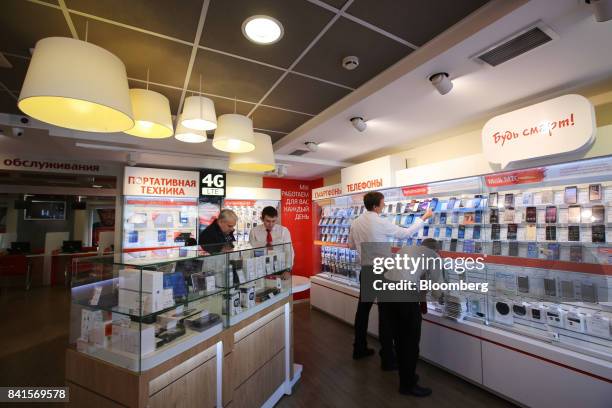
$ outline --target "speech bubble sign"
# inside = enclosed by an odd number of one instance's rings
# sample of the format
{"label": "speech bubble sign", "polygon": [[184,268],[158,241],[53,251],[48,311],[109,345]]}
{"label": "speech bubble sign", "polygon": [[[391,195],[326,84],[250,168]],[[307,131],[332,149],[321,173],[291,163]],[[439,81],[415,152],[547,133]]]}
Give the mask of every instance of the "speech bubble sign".
{"label": "speech bubble sign", "polygon": [[595,112],[593,106],[585,97],[575,94],[569,94],[491,118],[484,126],[482,132],[482,142],[483,152],[488,161],[492,163],[500,163],[503,169],[511,162],[573,152],[593,142],[596,129]]}

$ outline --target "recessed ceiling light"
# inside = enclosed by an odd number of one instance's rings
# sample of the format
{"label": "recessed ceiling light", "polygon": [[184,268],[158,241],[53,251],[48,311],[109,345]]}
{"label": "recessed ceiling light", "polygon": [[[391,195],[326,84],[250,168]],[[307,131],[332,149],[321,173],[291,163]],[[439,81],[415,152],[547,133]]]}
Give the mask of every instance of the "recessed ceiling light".
{"label": "recessed ceiling light", "polygon": [[249,40],[258,44],[273,44],[282,38],[284,31],[282,24],[274,18],[263,15],[256,15],[248,18],[242,23],[242,32]]}

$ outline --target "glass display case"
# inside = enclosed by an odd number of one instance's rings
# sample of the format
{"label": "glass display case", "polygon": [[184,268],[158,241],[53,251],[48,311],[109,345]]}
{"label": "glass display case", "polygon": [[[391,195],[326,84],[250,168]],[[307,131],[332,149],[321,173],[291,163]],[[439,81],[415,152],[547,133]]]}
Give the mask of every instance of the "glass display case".
{"label": "glass display case", "polygon": [[196,247],[166,249],[167,258],[151,260],[136,257],[130,262],[115,262],[113,256],[89,258],[75,264],[71,293],[72,299],[70,341],[78,351],[133,371],[147,370],[218,334],[226,328],[291,295],[292,244],[282,244],[255,248],[245,244],[215,252]]}
{"label": "glass display case", "polygon": [[[485,269],[462,272],[445,270],[448,282],[463,281],[488,284],[488,291],[446,292],[443,305],[430,299],[430,307],[448,317],[460,320],[466,319],[558,345],[612,362],[612,231],[612,156],[567,163],[383,190],[386,205],[381,216],[402,227],[407,227],[429,207],[435,213],[413,237],[393,243],[398,246],[418,245],[426,238],[436,239],[440,256],[452,258],[484,258]],[[361,194],[319,201],[319,235],[315,245],[320,246],[322,261],[322,276],[359,286],[359,267],[347,253],[346,237],[352,220],[364,211]]]}

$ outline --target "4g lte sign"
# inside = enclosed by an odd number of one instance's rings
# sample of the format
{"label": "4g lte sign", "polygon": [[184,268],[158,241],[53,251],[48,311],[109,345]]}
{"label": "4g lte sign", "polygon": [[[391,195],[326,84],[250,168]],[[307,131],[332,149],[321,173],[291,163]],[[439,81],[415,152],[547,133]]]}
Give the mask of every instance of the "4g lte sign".
{"label": "4g lte sign", "polygon": [[201,170],[200,173],[200,196],[203,197],[208,196],[221,197],[225,197],[226,191],[226,174],[222,172],[211,170]]}

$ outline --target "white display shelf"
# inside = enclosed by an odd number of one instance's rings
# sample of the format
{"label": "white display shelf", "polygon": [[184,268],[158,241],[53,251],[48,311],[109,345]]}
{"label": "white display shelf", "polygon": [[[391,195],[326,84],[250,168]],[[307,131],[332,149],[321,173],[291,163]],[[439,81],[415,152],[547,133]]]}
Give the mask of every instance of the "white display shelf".
{"label": "white display shelf", "polygon": [[221,321],[219,323],[202,332],[198,332],[187,328],[185,335],[151,352],[140,357],[140,368],[139,365],[139,356],[135,354],[115,349],[103,347],[90,346],[86,352],[90,356],[98,358],[104,361],[132,371],[146,371],[186,351],[200,343],[222,332],[224,327]]}
{"label": "white display shelf", "polygon": [[258,304],[244,311],[237,315],[229,317],[229,325],[233,326],[246,319],[252,316],[283,299],[288,298],[291,294],[291,290],[280,293],[272,298]]}

